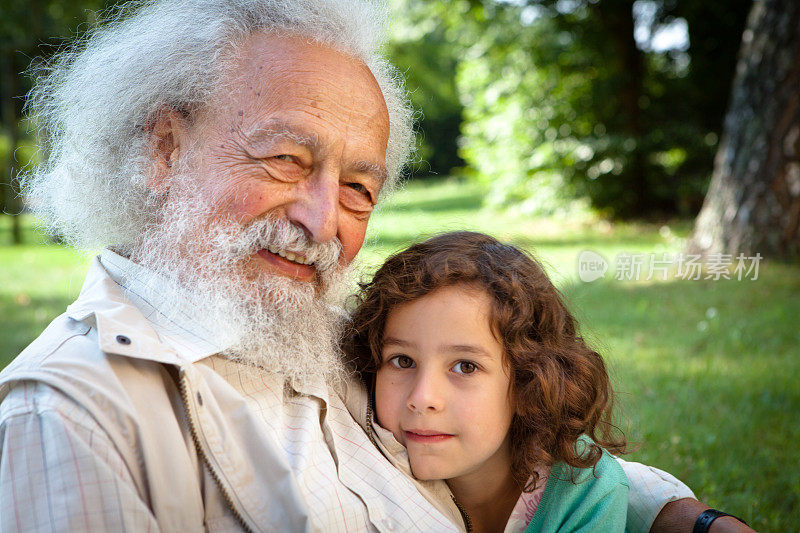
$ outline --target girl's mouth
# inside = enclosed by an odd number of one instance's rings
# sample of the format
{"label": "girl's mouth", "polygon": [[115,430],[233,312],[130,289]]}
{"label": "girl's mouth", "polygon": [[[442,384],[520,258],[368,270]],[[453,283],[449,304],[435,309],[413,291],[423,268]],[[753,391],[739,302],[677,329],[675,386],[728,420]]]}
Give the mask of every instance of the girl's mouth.
{"label": "girl's mouth", "polygon": [[443,442],[455,436],[451,434],[440,433],[435,431],[423,430],[416,430],[414,431],[404,431],[406,440],[423,444],[430,444]]}

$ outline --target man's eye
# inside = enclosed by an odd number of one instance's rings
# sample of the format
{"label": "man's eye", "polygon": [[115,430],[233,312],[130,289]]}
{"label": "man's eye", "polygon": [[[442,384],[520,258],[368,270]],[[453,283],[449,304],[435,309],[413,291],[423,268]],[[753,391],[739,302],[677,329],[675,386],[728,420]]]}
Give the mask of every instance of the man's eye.
{"label": "man's eye", "polygon": [[362,192],[368,192],[366,187],[363,184],[354,182],[352,183],[348,183],[347,186],[357,191]]}
{"label": "man's eye", "polygon": [[355,182],[349,183],[342,183],[340,187],[340,203],[346,208],[353,211],[368,214],[374,207],[374,203],[372,195],[369,189],[363,184]]}
{"label": "man's eye", "polygon": [[372,194],[365,184],[355,181],[351,183],[345,183],[344,185],[349,189],[356,192],[371,203],[372,203]]}
{"label": "man's eye", "polygon": [[403,355],[399,355],[391,358],[390,363],[397,368],[401,368],[403,369],[410,368],[414,366],[414,361],[410,357]]}
{"label": "man's eye", "polygon": [[455,372],[459,374],[471,374],[477,370],[477,366],[475,363],[468,361],[460,361],[454,365],[452,369]]}
{"label": "man's eye", "polygon": [[272,158],[277,159],[283,161],[290,162],[294,162],[295,160],[296,159],[292,156],[287,154],[282,154],[275,156]]}

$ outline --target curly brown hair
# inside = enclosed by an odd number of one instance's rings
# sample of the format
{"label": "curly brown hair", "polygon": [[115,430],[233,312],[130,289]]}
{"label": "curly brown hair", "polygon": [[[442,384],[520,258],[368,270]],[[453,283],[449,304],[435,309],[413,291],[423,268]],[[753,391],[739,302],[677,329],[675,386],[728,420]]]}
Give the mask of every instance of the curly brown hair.
{"label": "curly brown hair", "polygon": [[[493,301],[490,316],[492,330],[504,349],[505,361],[511,372],[511,392],[515,413],[511,424],[512,472],[524,490],[532,490],[538,482],[537,466],[562,462],[574,468],[592,468],[602,456],[602,447],[613,453],[625,453],[625,437],[612,422],[613,392],[603,359],[580,336],[576,322],[539,262],[531,255],[485,234],[460,231],[439,235],[417,244],[389,258],[368,283],[363,283],[343,345],[350,365],[370,386],[380,365],[384,330],[389,312],[397,306],[415,300],[443,287],[464,284],[484,290]],[[593,442],[582,441],[581,435],[589,436]]]}

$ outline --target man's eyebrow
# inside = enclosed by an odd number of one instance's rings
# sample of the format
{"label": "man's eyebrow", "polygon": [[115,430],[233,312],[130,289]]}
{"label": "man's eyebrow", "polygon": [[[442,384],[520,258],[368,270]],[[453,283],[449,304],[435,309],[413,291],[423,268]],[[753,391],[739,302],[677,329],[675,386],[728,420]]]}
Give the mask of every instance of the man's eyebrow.
{"label": "man's eyebrow", "polygon": [[318,137],[314,134],[306,132],[301,128],[282,121],[269,121],[257,126],[245,134],[245,138],[251,143],[275,142],[282,140],[288,140],[310,149],[314,149],[318,147],[319,143]]}
{"label": "man's eyebrow", "polygon": [[388,173],[384,165],[377,164],[366,161],[359,161],[352,166],[353,171],[365,174],[370,176],[382,185],[387,179]]}
{"label": "man's eyebrow", "polygon": [[[283,121],[272,120],[255,127],[244,135],[248,142],[252,144],[274,142],[282,140],[287,140],[312,150],[318,149],[320,144],[317,134],[306,132],[302,128]],[[365,174],[370,176],[382,185],[388,179],[388,173],[384,165],[363,160],[351,165],[352,171]]]}

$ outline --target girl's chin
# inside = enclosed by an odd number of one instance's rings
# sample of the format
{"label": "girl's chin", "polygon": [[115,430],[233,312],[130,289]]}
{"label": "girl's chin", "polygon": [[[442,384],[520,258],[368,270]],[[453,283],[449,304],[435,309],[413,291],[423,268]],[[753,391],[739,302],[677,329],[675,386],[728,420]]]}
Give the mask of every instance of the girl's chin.
{"label": "girl's chin", "polygon": [[411,467],[412,475],[417,479],[422,481],[441,480],[446,480],[455,476],[459,471],[459,469],[454,467],[449,466],[425,464],[415,464],[412,460]]}

